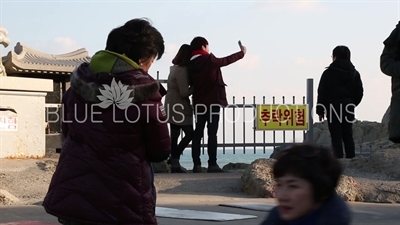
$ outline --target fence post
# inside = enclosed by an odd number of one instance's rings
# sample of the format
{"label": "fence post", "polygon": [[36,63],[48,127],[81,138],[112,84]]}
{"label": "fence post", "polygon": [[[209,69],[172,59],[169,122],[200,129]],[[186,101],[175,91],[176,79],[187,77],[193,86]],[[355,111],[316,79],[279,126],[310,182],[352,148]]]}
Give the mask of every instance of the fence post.
{"label": "fence post", "polygon": [[309,124],[307,133],[306,142],[310,142],[309,143],[313,142],[313,123],[314,125],[313,119],[313,115],[314,109],[313,111],[314,106],[313,102],[314,104],[313,80],[312,78],[308,78],[307,81],[306,90],[307,88],[307,96],[306,96],[308,108],[308,120]]}

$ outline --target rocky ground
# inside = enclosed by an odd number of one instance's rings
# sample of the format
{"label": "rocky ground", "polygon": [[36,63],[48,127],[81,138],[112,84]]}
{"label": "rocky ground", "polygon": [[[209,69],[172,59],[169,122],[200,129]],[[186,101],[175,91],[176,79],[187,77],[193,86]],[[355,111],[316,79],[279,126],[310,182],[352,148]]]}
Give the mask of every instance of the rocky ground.
{"label": "rocky ground", "polygon": [[[231,173],[217,174],[209,174],[205,173],[199,174],[165,174],[157,173],[155,180],[158,193],[203,194],[226,196],[244,196],[254,195],[258,197],[271,197],[273,181],[268,173],[274,159],[261,159],[251,165],[241,164],[229,164],[224,167]],[[352,201],[400,203],[400,170],[398,170],[400,163],[400,149],[394,149],[377,152],[367,157],[360,157],[350,160],[342,160],[346,176],[343,180],[338,190],[345,199]],[[48,186],[57,163],[58,154],[49,154],[47,158],[38,160],[29,159],[21,160],[0,160],[0,205],[25,205],[40,204],[46,194]]]}
{"label": "rocky ground", "polygon": [[[344,175],[337,189],[338,194],[348,201],[374,202],[377,203],[400,203],[400,172],[399,168],[400,162],[400,148],[396,149],[386,149],[374,151],[369,156],[360,156],[353,159],[342,159],[341,161],[344,168]],[[250,195],[254,195],[258,197],[273,197],[273,180],[270,174],[271,167],[275,159],[259,159],[252,163],[244,172],[242,177],[242,183],[244,192]]]}
{"label": "rocky ground", "polygon": [[31,205],[43,200],[44,195],[45,195],[54,170],[57,163],[57,159],[53,158],[38,160],[31,159],[21,160],[8,160],[4,159],[0,160],[0,175],[1,179],[0,186],[0,204],[7,205]]}
{"label": "rocky ground", "polygon": [[[16,160],[12,160],[0,159],[0,205],[40,205],[47,191],[52,175],[55,170],[57,163],[57,157],[36,160],[32,159]],[[241,184],[240,177],[243,173],[239,170],[223,174],[206,174],[208,173],[196,174],[191,173],[185,174],[181,174],[159,173],[155,174],[155,183],[158,193],[175,194],[198,194],[200,195],[207,194],[223,196],[247,196],[241,190]]]}

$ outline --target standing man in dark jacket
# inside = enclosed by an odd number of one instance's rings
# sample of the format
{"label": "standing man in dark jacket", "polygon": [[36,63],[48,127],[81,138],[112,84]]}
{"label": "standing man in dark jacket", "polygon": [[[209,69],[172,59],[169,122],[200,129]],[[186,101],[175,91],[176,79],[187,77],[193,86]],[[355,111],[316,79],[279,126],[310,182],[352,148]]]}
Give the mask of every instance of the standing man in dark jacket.
{"label": "standing man in dark jacket", "polygon": [[355,120],[355,107],[357,107],[361,101],[363,96],[363,85],[359,73],[355,68],[350,59],[351,54],[349,48],[345,46],[337,46],[332,52],[333,61],[329,67],[324,72],[321,77],[318,89],[317,107],[316,110],[321,122],[325,118],[325,114],[328,121],[328,125],[331,136],[332,146],[335,152],[336,158],[343,158],[343,142],[345,147],[346,158],[351,158],[355,157],[355,144],[353,138],[352,124]]}
{"label": "standing man in dark jacket", "polygon": [[380,67],[382,72],[387,75],[391,77],[391,93],[392,93],[390,109],[389,130],[389,140],[390,140],[396,143],[400,143],[400,21],[396,27],[391,33],[388,38],[384,42],[384,49],[381,55],[380,60]]}
{"label": "standing man in dark jacket", "polygon": [[193,97],[193,102],[196,125],[194,135],[192,142],[192,156],[194,165],[193,172],[197,173],[201,172],[200,148],[201,140],[203,136],[205,125],[207,122],[208,136],[208,154],[209,158],[208,163],[208,168],[207,172],[225,172],[217,165],[217,136],[220,114],[220,108],[228,105],[226,97],[225,84],[222,76],[221,67],[229,65],[243,58],[246,52],[246,48],[240,44],[241,50],[238,52],[223,58],[218,58],[209,53],[209,48],[208,41],[203,37],[196,37],[191,41],[192,57],[188,68],[191,84],[194,88]]}

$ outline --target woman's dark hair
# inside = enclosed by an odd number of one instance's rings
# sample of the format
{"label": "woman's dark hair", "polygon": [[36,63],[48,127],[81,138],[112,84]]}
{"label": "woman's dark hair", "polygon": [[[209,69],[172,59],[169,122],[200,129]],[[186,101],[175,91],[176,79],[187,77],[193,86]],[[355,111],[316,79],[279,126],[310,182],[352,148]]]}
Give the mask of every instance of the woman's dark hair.
{"label": "woman's dark hair", "polygon": [[189,64],[191,56],[191,50],[190,45],[186,44],[183,44],[178,51],[178,52],[172,61],[173,64],[175,65],[182,66],[186,66]]}
{"label": "woman's dark hair", "polygon": [[290,174],[294,175],[306,180],[312,184],[314,195],[314,199],[316,202],[320,202],[328,198],[334,194],[342,173],[342,167],[339,161],[334,157],[331,149],[326,147],[309,144],[297,144],[279,153],[276,162],[273,167],[273,174],[275,179]]}
{"label": "woman's dark hair", "polygon": [[202,46],[206,46],[208,45],[208,41],[203,37],[197,36],[199,37],[196,37],[192,40],[190,44],[192,52],[193,51],[198,50],[202,50]]}
{"label": "woman's dark hair", "polygon": [[332,57],[336,57],[336,59],[341,59],[350,60],[351,56],[351,53],[348,47],[346,46],[341,45],[334,48],[332,53]]}
{"label": "woman's dark hair", "polygon": [[135,62],[139,64],[139,59],[150,59],[153,55],[160,59],[164,53],[165,48],[164,44],[164,40],[160,32],[155,28],[151,24],[147,19],[132,19],[124,24],[123,26],[115,28],[109,33],[105,49],[120,54],[125,54],[129,58]]}

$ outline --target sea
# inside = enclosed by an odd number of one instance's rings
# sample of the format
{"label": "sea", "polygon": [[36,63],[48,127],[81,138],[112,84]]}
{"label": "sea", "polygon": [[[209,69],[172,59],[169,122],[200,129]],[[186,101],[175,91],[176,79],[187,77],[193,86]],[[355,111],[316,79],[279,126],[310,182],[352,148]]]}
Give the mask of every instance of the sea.
{"label": "sea", "polygon": [[[256,148],[256,151],[254,153],[254,147],[242,148],[244,147],[236,147],[235,149],[231,148],[225,148],[225,152],[223,148],[217,148],[217,163],[221,168],[225,165],[232,163],[246,163],[250,164],[257,159],[262,158],[269,158],[273,151],[273,148],[269,147],[265,147],[265,153],[263,148]],[[191,148],[186,148],[180,158],[180,164],[187,169],[193,169],[193,162],[191,154]],[[207,147],[201,149],[201,161],[203,167],[207,167],[208,160]]]}

